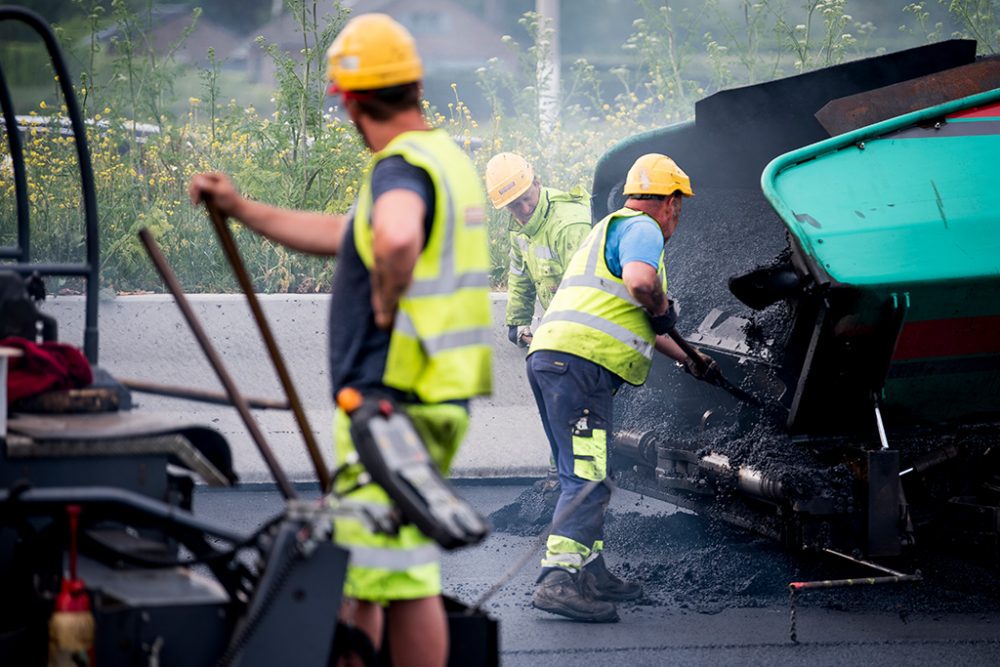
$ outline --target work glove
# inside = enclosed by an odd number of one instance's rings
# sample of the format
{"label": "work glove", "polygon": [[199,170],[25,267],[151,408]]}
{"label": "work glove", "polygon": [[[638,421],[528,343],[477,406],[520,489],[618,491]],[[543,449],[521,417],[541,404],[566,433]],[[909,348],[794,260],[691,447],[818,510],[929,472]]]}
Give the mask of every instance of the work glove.
{"label": "work glove", "polygon": [[526,348],[529,347],[532,340],[532,333],[529,325],[510,325],[508,328],[508,338],[510,342],[522,348]]}
{"label": "work glove", "polygon": [[672,300],[668,302],[668,309],[662,314],[650,317],[650,321],[654,332],[658,335],[665,334],[675,327],[677,320],[677,312]]}
{"label": "work glove", "polygon": [[698,351],[697,353],[705,363],[703,370],[690,358],[686,358],[682,365],[685,371],[691,375],[696,379],[711,382],[720,377],[720,373],[718,365],[716,361],[708,355]]}

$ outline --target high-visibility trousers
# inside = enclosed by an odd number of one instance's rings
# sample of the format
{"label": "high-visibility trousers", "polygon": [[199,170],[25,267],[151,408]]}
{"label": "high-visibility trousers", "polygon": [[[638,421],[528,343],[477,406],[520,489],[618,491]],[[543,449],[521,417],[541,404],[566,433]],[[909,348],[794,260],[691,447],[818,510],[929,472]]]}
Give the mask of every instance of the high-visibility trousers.
{"label": "high-visibility trousers", "polygon": [[[530,354],[527,360],[528,379],[534,395],[560,480],[560,494],[554,514],[559,517],[588,482],[604,480],[609,474],[608,445],[612,433],[613,395],[623,382],[621,378],[605,368],[586,359],[562,352],[543,350]],[[547,553],[542,561],[543,568],[559,567],[574,571],[602,550],[604,541],[604,517],[610,498],[610,491],[607,485],[599,483],[547,538]]]}
{"label": "high-visibility trousers", "polygon": [[[434,542],[411,524],[400,526],[397,536],[376,532],[364,520],[351,517],[336,517],[334,521],[334,542],[350,551],[350,555],[344,589],[344,597],[386,604],[394,600],[418,599],[440,595],[441,589],[439,549]],[[468,427],[468,410],[458,404],[411,404],[404,406],[440,471],[446,475]],[[359,509],[367,505],[377,513],[392,505],[389,497],[379,485],[370,483],[345,496],[337,504],[350,504]],[[338,408],[334,417],[335,460],[339,467],[356,451],[351,437],[349,417]],[[341,491],[353,487],[364,468],[359,464],[351,464],[335,481],[336,490]]]}

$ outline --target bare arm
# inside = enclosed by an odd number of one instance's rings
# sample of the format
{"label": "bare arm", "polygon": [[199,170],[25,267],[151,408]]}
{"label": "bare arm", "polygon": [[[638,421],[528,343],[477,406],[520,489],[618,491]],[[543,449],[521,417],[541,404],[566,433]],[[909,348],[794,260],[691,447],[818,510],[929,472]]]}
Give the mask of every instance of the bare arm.
{"label": "bare arm", "polygon": [[632,261],[625,264],[622,270],[622,278],[627,290],[647,311],[652,316],[661,315],[668,309],[668,300],[662,288],[662,284],[656,270],[647,263],[640,261]]}
{"label": "bare arm", "polygon": [[223,215],[233,217],[256,232],[291,249],[316,255],[331,256],[339,253],[346,224],[346,216],[281,208],[246,199],[238,193],[227,176],[217,173],[203,173],[194,176],[189,186],[189,195],[194,206],[210,198]]}
{"label": "bare arm", "polygon": [[688,358],[684,351],[667,335],[658,335],[655,340],[655,347],[657,351],[665,355],[678,362],[684,363]]}
{"label": "bare arm", "polygon": [[385,192],[375,201],[372,212],[374,263],[371,273],[372,285],[372,302],[376,325],[385,330],[392,326],[400,297],[411,284],[414,268],[424,244],[424,220],[426,206],[420,195],[410,190],[400,188]]}
{"label": "bare arm", "polygon": [[[669,306],[669,302],[656,272],[650,265],[643,262],[627,262],[623,268],[623,280],[630,293],[653,316],[664,314]],[[667,335],[658,335],[655,340],[655,347],[657,351],[682,364],[688,357],[681,348]]]}

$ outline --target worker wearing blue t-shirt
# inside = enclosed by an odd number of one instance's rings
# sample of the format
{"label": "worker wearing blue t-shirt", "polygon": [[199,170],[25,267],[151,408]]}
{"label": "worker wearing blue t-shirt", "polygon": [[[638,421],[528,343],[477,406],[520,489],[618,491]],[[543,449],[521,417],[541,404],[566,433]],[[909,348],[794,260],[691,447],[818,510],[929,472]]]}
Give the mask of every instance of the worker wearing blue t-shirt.
{"label": "worker wearing blue t-shirt", "polygon": [[[608,476],[607,445],[612,429],[613,395],[624,381],[637,386],[645,383],[655,350],[683,363],[688,371],[700,379],[712,371],[702,372],[666,334],[672,329],[676,318],[668,298],[662,249],[677,227],[684,197],[693,196],[689,178],[668,156],[649,153],[639,158],[629,171],[624,188],[625,206],[598,223],[571,259],[558,290],[534,336],[528,355],[528,376],[559,473],[561,492],[554,514],[560,517],[589,482],[600,482]],[[547,538],[547,548],[533,601],[534,607],[576,620],[594,622],[618,621],[615,601],[635,599],[642,595],[640,585],[619,579],[608,571],[602,555],[604,514],[610,498],[609,486],[600,483],[585,496]],[[715,363],[703,354],[708,370]]]}

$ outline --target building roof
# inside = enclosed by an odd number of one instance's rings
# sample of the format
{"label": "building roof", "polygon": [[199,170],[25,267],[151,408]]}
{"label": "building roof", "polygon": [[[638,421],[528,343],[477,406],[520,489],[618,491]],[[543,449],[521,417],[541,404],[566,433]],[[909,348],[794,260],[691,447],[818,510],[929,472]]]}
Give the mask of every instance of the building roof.
{"label": "building roof", "polygon": [[[169,52],[182,38],[186,30],[190,28],[194,19],[191,6],[183,5],[158,5],[153,7],[149,13],[139,12],[137,16],[138,20],[145,23],[140,29],[148,36],[148,44],[136,44],[136,50],[147,50],[161,55]],[[198,18],[192,31],[178,48],[174,55],[178,61],[199,64],[207,63],[209,47],[214,49],[216,59],[223,60],[230,56],[240,43],[239,37],[217,23],[203,15]],[[96,36],[97,40],[104,43],[112,43],[121,34],[117,26],[99,32]]]}

